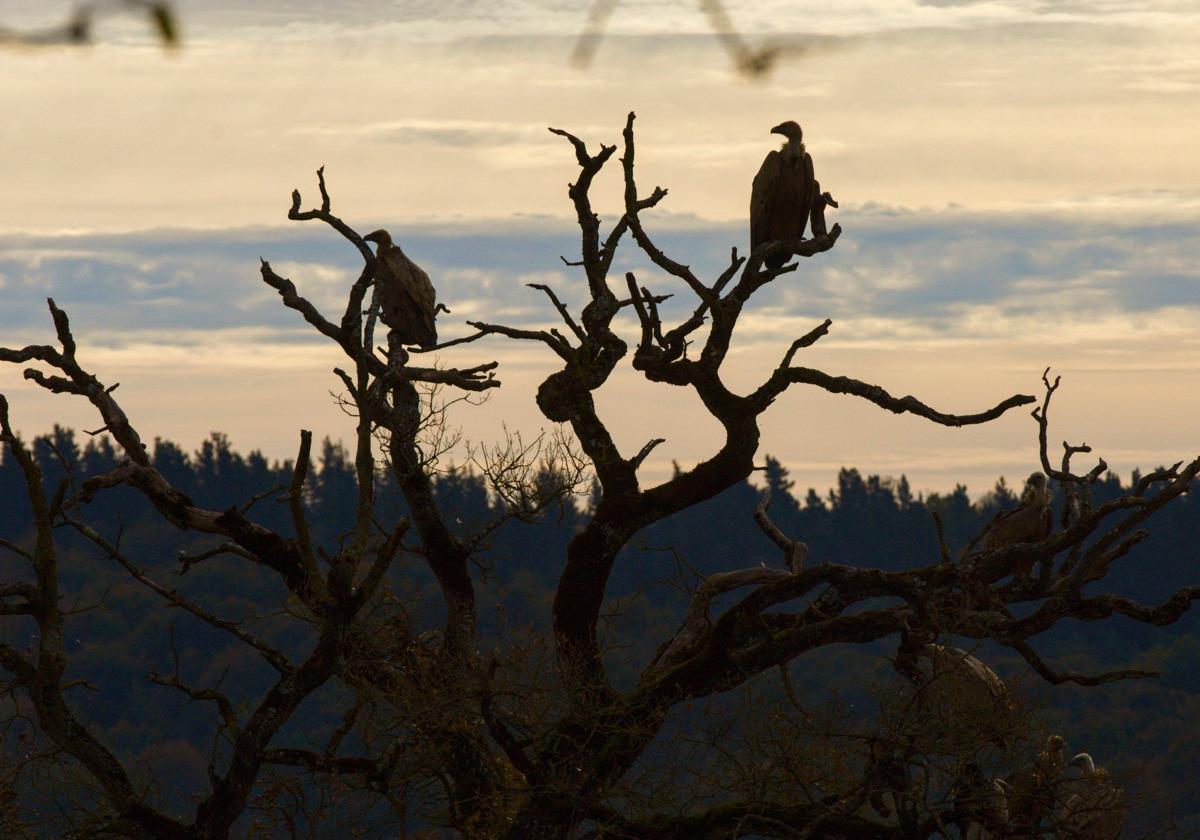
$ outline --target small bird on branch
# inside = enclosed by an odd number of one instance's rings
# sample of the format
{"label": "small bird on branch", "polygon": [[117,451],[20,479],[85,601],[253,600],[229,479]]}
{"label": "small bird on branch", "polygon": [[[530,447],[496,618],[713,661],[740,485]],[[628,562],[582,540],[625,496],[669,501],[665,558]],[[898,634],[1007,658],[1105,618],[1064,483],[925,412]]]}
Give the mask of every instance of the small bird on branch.
{"label": "small bird on branch", "polygon": [[364,241],[377,243],[377,260],[375,274],[381,310],[380,318],[402,345],[419,345],[424,350],[438,345],[435,319],[437,311],[436,292],[426,272],[405,255],[386,230],[380,229],[365,236]]}
{"label": "small bird on branch", "polygon": [[[752,250],[763,244],[777,240],[802,237],[811,219],[811,232],[814,237],[827,234],[824,212],[825,206],[838,206],[829,193],[822,193],[814,175],[813,162],[802,141],[803,131],[795,121],[787,121],[772,128],[771,133],[783,135],[787,140],[780,149],[768,153],[753,181],[750,208],[751,242]],[[790,252],[767,257],[765,264],[768,269],[779,269],[791,258]]]}

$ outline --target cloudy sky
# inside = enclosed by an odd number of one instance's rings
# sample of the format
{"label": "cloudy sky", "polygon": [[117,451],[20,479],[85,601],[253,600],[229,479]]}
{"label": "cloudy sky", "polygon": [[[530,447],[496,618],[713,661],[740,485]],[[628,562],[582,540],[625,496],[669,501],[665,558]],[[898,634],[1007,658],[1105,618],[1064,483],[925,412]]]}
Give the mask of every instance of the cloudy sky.
{"label": "cloudy sky", "polygon": [[[476,316],[521,326],[549,323],[552,314],[527,282],[548,282],[568,301],[582,301],[581,277],[558,259],[578,253],[564,188],[577,172],[569,146],[545,127],[567,128],[593,144],[618,142],[626,112],[637,110],[639,181],[669,187],[670,196],[646,222],[676,258],[714,276],[733,246],[745,247],[749,180],[776,139],[767,129],[789,117],[801,122],[822,183],[842,202],[840,243],[767,289],[746,317],[729,366],[732,380],[748,387],[775,365],[790,340],[830,316],[835,326],[803,362],[918,396],[945,411],[976,412],[1015,392],[1038,393],[1046,365],[1064,376],[1051,439],[1091,443],[1121,472],[1195,455],[1200,384],[1200,2],[875,0],[833,4],[790,0],[730,0],[727,11],[750,42],[793,48],[765,79],[738,75],[694,1],[621,0],[588,69],[568,61],[589,4],[564,0],[357,0],[340,3],[179,2],[184,48],[168,55],[140,19],[105,19],[90,49],[0,49],[0,140],[6,153],[0,207],[0,340],[7,346],[51,341],[47,294],[71,313],[82,360],[106,382],[120,381],[122,401],[145,437],[166,436],[192,449],[210,430],[228,431],[236,447],[290,457],[300,428],[347,439],[351,427],[333,403],[335,354],[301,325],[257,276],[260,255],[331,312],[356,274],[355,255],[328,228],[285,220],[292,187],[315,199],[315,167],[325,165],[336,212],[363,232],[383,225],[430,274],[453,313],[438,323],[447,338]],[[909,478],[917,489],[946,490],[961,480],[979,494],[1000,474],[1019,479],[1036,464],[1035,423],[1020,410],[987,427],[952,431],[808,389],[781,398],[765,421],[764,449],[788,465],[802,486],[829,487],[839,465]],[[627,451],[656,436],[668,439],[642,471],[650,481],[711,452],[719,432],[687,393],[650,387],[626,368],[598,398]],[[445,351],[447,365],[498,359],[503,386],[483,407],[463,408],[454,418],[472,440],[492,440],[505,424],[532,432],[545,425],[532,402],[537,382],[554,366],[544,351],[495,341]],[[34,392],[13,368],[0,370],[18,428],[35,434],[58,422],[84,429],[99,425],[83,404]],[[0,24],[24,29],[62,19],[67,4],[11,0],[0,6]],[[617,263],[657,291],[681,292],[629,244]],[[596,187],[597,208],[611,221],[620,203],[617,166]]]}

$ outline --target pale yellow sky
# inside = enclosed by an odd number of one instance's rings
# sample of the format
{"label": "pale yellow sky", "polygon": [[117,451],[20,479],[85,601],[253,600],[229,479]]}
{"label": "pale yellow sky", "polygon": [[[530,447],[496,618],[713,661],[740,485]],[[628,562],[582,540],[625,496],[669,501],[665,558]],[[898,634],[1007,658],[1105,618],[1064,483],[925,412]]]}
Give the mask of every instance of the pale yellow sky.
{"label": "pale yellow sky", "polygon": [[[351,429],[330,402],[332,354],[315,343],[276,343],[284,317],[253,330],[252,319],[189,321],[189,297],[177,289],[219,270],[232,315],[271,305],[249,253],[199,266],[181,281],[169,251],[146,258],[141,232],[154,229],[259,230],[255,247],[331,304],[350,268],[297,252],[268,229],[283,226],[291,188],[315,196],[312,171],[326,165],[337,211],[358,227],[471,224],[520,244],[531,231],[567,217],[566,184],[576,173],[568,147],[545,126],[568,128],[594,144],[619,142],[625,112],[638,111],[638,170],[642,186],[667,185],[672,220],[744,220],[750,178],[775,139],[766,130],[786,117],[801,121],[823,185],[843,201],[846,232],[835,253],[806,264],[747,324],[738,371],[764,370],[794,336],[830,313],[836,326],[808,360],[956,411],[977,411],[1014,391],[1034,392],[1047,363],[1067,375],[1057,435],[1088,440],[1122,470],[1194,455],[1200,298],[1191,251],[1137,245],[1151,228],[1157,244],[1200,221],[1199,7],[1193,3],[859,2],[827,7],[825,3],[729,3],[730,13],[754,35],[816,44],[760,81],[736,75],[692,3],[621,2],[591,68],[579,72],[566,61],[587,4],[538,2],[260,4],[249,12],[221,2],[179,4],[186,46],[166,56],[135,21],[110,21],[90,50],[0,51],[0,140],[6,152],[0,236],[0,323],[7,344],[50,340],[33,286],[52,284],[59,303],[79,310],[90,332],[76,336],[101,379],[117,382],[144,435],[173,437],[189,449],[210,429],[228,430],[237,446],[288,456],[300,425],[341,438]],[[829,486],[839,465],[909,476],[917,489],[945,489],[961,479],[981,493],[998,474],[1025,475],[1033,458],[1033,423],[1021,412],[986,429],[944,430],[841,399],[805,392],[782,399],[767,421],[763,448],[791,466],[803,485]],[[457,316],[505,302],[521,317],[546,317],[522,289],[523,275],[548,272],[565,289],[577,282],[542,243],[500,267],[464,248],[457,258],[425,256],[442,296],[461,303]],[[654,435],[669,438],[645,471],[650,479],[703,456],[715,438],[693,409],[660,398],[626,370],[600,404],[613,406],[620,440],[632,450]],[[456,418],[475,439],[494,437],[501,424],[537,429],[533,392],[548,358],[497,343],[446,354],[447,362],[499,358],[505,387],[484,407]],[[78,406],[30,391],[11,368],[0,375],[22,429],[42,432],[54,419],[80,428],[98,425]],[[127,232],[134,238],[82,257],[68,278],[48,255],[79,247],[79,234]],[[946,221],[955,215],[1007,219],[1004,231],[967,235]],[[122,296],[155,294],[153,323],[122,318]],[[928,242],[893,233],[884,207],[896,209],[897,232],[917,226],[930,207]],[[617,209],[620,183],[611,176],[595,190],[601,213]],[[1137,288],[1142,260],[1155,262],[1152,294]],[[12,14],[45,20],[47,7],[17,3]],[[1031,255],[994,264],[996,250],[1024,248]],[[644,397],[642,417],[622,408]],[[314,226],[310,238],[338,247]],[[744,242],[712,241],[716,252]]]}
{"label": "pale yellow sky", "polygon": [[[197,31],[184,50],[170,56],[136,33],[132,23],[114,22],[110,40],[88,50],[10,51],[0,54],[1,139],[11,159],[0,223],[7,230],[124,230],[163,226],[220,227],[277,223],[281,197],[322,161],[337,177],[339,203],[363,215],[399,219],[505,217],[515,213],[564,214],[562,143],[543,130],[552,123],[604,142],[616,142],[625,111],[639,110],[642,166],[674,191],[670,210],[726,220],[743,215],[748,172],[773,141],[764,131],[787,115],[801,119],[822,176],[847,201],[918,207],[957,204],[978,208],[1059,205],[1131,191],[1200,192],[1200,168],[1187,163],[1200,138],[1200,109],[1190,107],[1200,82],[1196,48],[1200,14],[1071,16],[1021,13],[1022,4],[975,3],[945,8],[881,1],[871,30],[871,3],[852,4],[840,14],[809,3],[773,4],[835,39],[753,83],[736,76],[713,39],[702,36],[704,20],[690,4],[620,4],[590,71],[576,71],[565,62],[573,40],[561,31],[584,14],[558,6],[538,31],[535,2],[496,6],[494,18],[404,20],[405,3],[376,5],[385,22],[373,23],[365,5],[274,26],[266,11],[242,24],[201,4],[179,4],[184,24]],[[730,11],[761,22],[753,4],[734,4]],[[1195,200],[1177,194],[1159,201]]]}

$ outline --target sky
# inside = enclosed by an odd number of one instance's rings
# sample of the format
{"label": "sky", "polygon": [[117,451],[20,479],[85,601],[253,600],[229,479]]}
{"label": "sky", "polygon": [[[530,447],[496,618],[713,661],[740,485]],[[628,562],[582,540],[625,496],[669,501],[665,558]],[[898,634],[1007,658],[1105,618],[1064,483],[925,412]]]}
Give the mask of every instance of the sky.
{"label": "sky", "polygon": [[[729,1],[727,12],[750,43],[792,47],[763,79],[738,74],[694,2],[618,2],[588,68],[569,62],[589,4],[564,0],[234,3],[178,2],[183,48],[164,51],[142,19],[105,18],[91,48],[0,49],[0,148],[5,149],[0,208],[0,344],[51,343],[46,295],[71,314],[82,362],[117,392],[143,438],[167,437],[192,450],[212,430],[228,432],[236,448],[290,458],[301,428],[348,441],[353,423],[336,408],[335,354],[260,282],[260,256],[328,313],[336,313],[359,268],[356,254],[328,227],[286,220],[292,188],[316,202],[315,168],[324,164],[335,212],[362,233],[383,226],[430,275],[452,313],[438,320],[442,338],[469,333],[468,318],[528,327],[551,325],[555,315],[527,282],[547,283],[576,306],[584,301],[583,277],[559,259],[579,254],[565,187],[578,173],[569,145],[546,128],[566,128],[595,147],[619,142],[626,112],[636,111],[640,187],[667,186],[669,197],[643,221],[671,255],[712,279],[735,247],[746,248],[749,184],[782,119],[800,121],[822,185],[841,201],[839,243],[762,291],[743,318],[727,368],[731,383],[748,390],[775,366],[792,339],[829,317],[834,327],[800,362],[916,396],[945,412],[979,412],[1013,393],[1040,394],[1043,369],[1064,377],[1051,417],[1051,444],[1088,442],[1121,474],[1195,456],[1200,388],[1200,107],[1200,2],[875,0],[839,3]],[[985,492],[1000,474],[1017,483],[1037,465],[1036,423],[1021,409],[987,426],[954,430],[811,389],[792,389],[763,418],[763,452],[781,459],[801,487],[829,488],[839,467],[908,478],[916,490]],[[639,474],[650,483],[715,451],[720,430],[687,391],[644,382],[626,363],[597,399],[625,453],[665,437]],[[496,359],[502,384],[482,406],[457,406],[451,418],[472,442],[547,428],[532,398],[554,361],[543,348],[493,340],[444,350],[442,364],[465,366]],[[9,366],[0,375],[18,429],[35,435],[56,422],[84,430],[101,424],[79,400],[40,393]],[[615,265],[685,308],[688,294],[626,241]],[[10,0],[0,6],[0,25],[25,29],[63,19],[67,4]],[[615,158],[593,189],[606,228],[619,215],[621,182]]]}

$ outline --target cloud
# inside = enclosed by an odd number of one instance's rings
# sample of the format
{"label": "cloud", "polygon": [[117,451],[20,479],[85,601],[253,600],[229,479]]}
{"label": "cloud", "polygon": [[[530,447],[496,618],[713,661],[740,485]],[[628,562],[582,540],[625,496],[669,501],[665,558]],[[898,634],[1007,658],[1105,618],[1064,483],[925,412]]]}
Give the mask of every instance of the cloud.
{"label": "cloud", "polygon": [[[576,36],[586,23],[588,4],[565,0],[449,0],[396,3],[385,0],[358,0],[333,6],[316,0],[296,3],[260,3],[251,8],[224,0],[214,0],[191,12],[200,31],[227,33],[233,30],[271,29],[277,36],[298,37],[304,32],[327,39],[331,33],[401,32],[409,36],[438,37],[538,35]],[[1196,11],[1195,3],[1076,0],[864,0],[851,4],[821,4],[791,0],[756,0],[752,3],[727,0],[726,9],[735,26],[744,33],[813,33],[844,35],[923,28],[960,29],[1067,21],[1083,23],[1141,22],[1156,23],[1185,20]],[[619,0],[606,20],[605,31],[613,36],[710,35],[710,23],[695,3],[676,4]]]}
{"label": "cloud", "polygon": [[413,118],[360,124],[348,123],[319,123],[293,127],[287,130],[288,134],[299,136],[333,137],[392,144],[428,144],[449,146],[459,148],[504,146],[516,143],[545,142],[546,128],[513,123],[462,119],[435,120]]}
{"label": "cloud", "polygon": [[[1033,393],[1045,364],[1066,368],[1071,386],[1059,423],[1088,440],[1108,443],[1102,453],[1122,469],[1169,459],[1189,438],[1192,392],[1177,383],[1200,370],[1200,280],[1193,266],[1200,249],[1200,228],[1191,217],[1133,222],[1125,211],[1016,213],[928,212],[869,206],[837,213],[845,231],[837,246],[762,289],[745,312],[727,365],[731,388],[750,388],[775,366],[789,343],[827,317],[835,319],[831,334],[804,352],[804,363],[916,395],[945,410],[977,411],[1012,392]],[[53,333],[43,299],[50,294],[70,315],[82,357],[106,382],[117,381],[147,431],[191,442],[216,424],[275,457],[288,456],[267,406],[294,401],[294,415],[323,434],[345,437],[344,418],[327,404],[338,350],[302,323],[258,277],[259,254],[334,319],[361,265],[354,249],[316,225],[236,231],[169,231],[59,236],[0,236],[0,325],[6,346],[50,342]],[[917,487],[988,486],[997,473],[1027,473],[1030,434],[1021,418],[955,437],[880,413],[855,401],[802,389],[784,397],[764,427],[764,448],[787,462],[801,481],[827,485],[834,465],[855,462],[867,470],[909,474]],[[568,222],[547,218],[386,226],[431,276],[453,315],[442,315],[438,332],[447,337],[471,332],[463,321],[481,319],[531,329],[563,328],[544,294],[526,284],[547,284],[576,313],[586,300],[582,277],[558,258],[578,254],[578,232]],[[462,417],[473,440],[491,439],[503,423],[534,432],[543,425],[530,396],[556,361],[538,344],[494,339],[441,353],[447,363],[498,359],[504,388],[483,408]],[[702,457],[713,441],[704,422],[680,429],[678,412],[692,410],[685,396],[666,400],[624,366],[600,400],[620,445],[636,451],[648,433],[669,437],[660,465]],[[644,221],[657,244],[710,280],[728,264],[730,245],[741,245],[745,226],[652,212]],[[32,392],[15,367],[3,367],[0,382],[32,432],[53,421],[94,426],[78,405]],[[694,305],[680,283],[659,271],[628,241],[616,258],[617,276],[628,270],[653,291],[675,295],[661,309],[668,321],[682,320]],[[1147,427],[1141,406],[1154,407],[1156,439],[1145,442],[1124,430]],[[800,421],[823,443],[816,450],[802,445],[793,430]],[[633,317],[623,312],[618,321],[628,341],[637,338]]]}
{"label": "cloud", "polygon": [[[1133,339],[1149,330],[1178,337],[1187,334],[1200,312],[1200,276],[1194,268],[1200,250],[1200,226],[1189,219],[1129,223],[1126,214],[1096,211],[1080,220],[1063,213],[980,213],[953,209],[934,213],[868,206],[837,214],[846,231],[834,251],[806,261],[759,292],[743,317],[737,346],[766,350],[785,345],[827,316],[836,320],[832,341],[848,346],[884,346],[897,342],[942,346],[988,341],[1078,342]],[[124,234],[0,237],[0,277],[5,278],[0,324],[8,336],[32,337],[48,329],[43,298],[50,296],[70,312],[80,337],[133,356],[175,346],[185,353],[212,343],[260,347],[280,343],[321,343],[259,278],[258,257],[263,255],[331,320],[340,316],[348,289],[362,269],[356,252],[343,241],[309,229],[199,232],[158,231]],[[391,227],[398,241],[429,273],[452,314],[442,316],[442,334],[467,333],[466,320],[485,320],[531,329],[558,327],[558,317],[545,296],[528,284],[547,285],[576,313],[587,300],[577,269],[565,266],[558,257],[576,258],[579,240],[571,225],[559,220],[529,219]],[[645,219],[655,243],[709,280],[728,265],[730,246],[744,246],[742,225],[708,222],[693,217],[664,215]],[[660,308],[666,320],[684,320],[695,304],[679,282],[664,274],[627,240],[614,263],[614,277],[632,270],[640,285],[674,296]]]}

